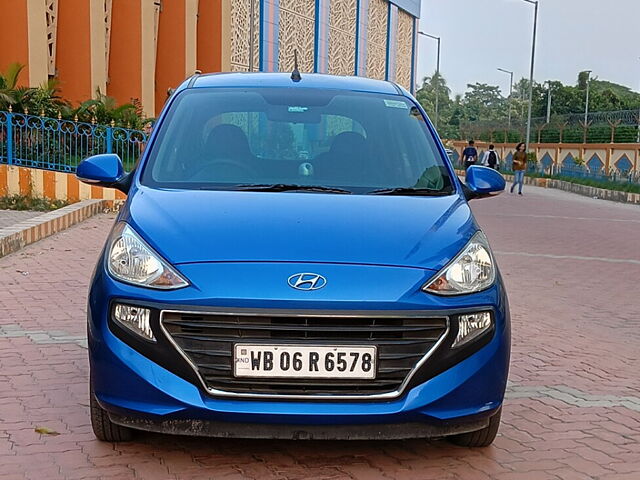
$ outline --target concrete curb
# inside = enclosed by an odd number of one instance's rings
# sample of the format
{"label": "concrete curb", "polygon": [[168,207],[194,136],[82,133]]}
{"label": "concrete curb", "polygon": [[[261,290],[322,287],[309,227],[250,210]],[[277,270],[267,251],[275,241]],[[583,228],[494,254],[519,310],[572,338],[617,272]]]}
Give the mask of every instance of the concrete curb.
{"label": "concrete curb", "polygon": [[[529,177],[525,176],[524,183],[527,185],[531,185],[546,188],[551,188],[563,190],[572,193],[593,198],[632,204],[640,204],[640,193],[635,193],[604,189],[555,179]],[[503,174],[507,183],[513,182],[513,175]],[[464,170],[456,170],[457,174],[464,178]]]}
{"label": "concrete curb", "polygon": [[5,228],[0,229],[0,258],[17,251],[30,244],[66,229],[103,211],[110,206],[110,202],[106,200],[85,200],[32,218]]}

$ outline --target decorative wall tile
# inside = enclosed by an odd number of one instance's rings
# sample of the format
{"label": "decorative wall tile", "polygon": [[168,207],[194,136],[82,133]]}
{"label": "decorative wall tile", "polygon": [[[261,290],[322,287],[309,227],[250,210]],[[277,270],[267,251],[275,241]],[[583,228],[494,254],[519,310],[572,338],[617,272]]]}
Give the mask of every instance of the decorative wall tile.
{"label": "decorative wall tile", "polygon": [[57,32],[58,2],[58,0],[45,0],[46,31],[47,37],[48,70],[48,75],[52,76],[56,75],[56,54]]}
{"label": "decorative wall tile", "polygon": [[369,0],[368,25],[367,63],[366,69],[368,78],[385,79],[386,67],[387,31],[388,3],[384,0]]}
{"label": "decorative wall tile", "polygon": [[411,89],[411,80],[412,70],[411,66],[412,60],[413,38],[414,37],[413,26],[413,17],[400,9],[398,16],[398,23],[396,39],[396,62],[395,81],[407,89]]}
{"label": "decorative wall tile", "polygon": [[329,58],[329,73],[337,75],[353,75],[355,71],[356,16],[357,0],[332,0],[330,6]]}
{"label": "decorative wall tile", "polygon": [[294,51],[298,51],[298,65],[301,72],[314,72],[315,30],[315,0],[280,0],[279,5],[280,10],[279,21],[279,40],[278,67],[279,71],[292,71],[294,66]]}
{"label": "decorative wall tile", "polygon": [[[252,49],[254,71],[258,71],[259,59],[260,27],[260,0],[232,0],[231,3],[231,57],[230,62],[232,71],[249,71],[249,66],[250,52]],[[253,23],[253,47],[251,50],[250,42],[251,8],[252,2],[254,6]]]}

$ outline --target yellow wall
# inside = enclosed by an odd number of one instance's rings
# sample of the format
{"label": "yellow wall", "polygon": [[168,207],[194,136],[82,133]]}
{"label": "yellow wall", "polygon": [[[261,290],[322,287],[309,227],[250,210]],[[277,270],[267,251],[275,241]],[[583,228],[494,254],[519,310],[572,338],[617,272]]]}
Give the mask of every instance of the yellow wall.
{"label": "yellow wall", "polygon": [[63,200],[70,202],[89,199],[123,200],[127,197],[121,192],[111,189],[87,185],[79,182],[74,174],[55,172],[37,169],[0,164],[0,196],[7,195],[30,195],[36,197]]}

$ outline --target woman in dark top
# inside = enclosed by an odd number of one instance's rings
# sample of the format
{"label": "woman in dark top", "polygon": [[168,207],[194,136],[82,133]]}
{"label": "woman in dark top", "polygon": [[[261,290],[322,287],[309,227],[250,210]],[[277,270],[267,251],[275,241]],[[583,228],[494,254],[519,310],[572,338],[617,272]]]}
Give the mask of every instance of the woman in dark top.
{"label": "woman in dark top", "polygon": [[522,191],[525,171],[527,166],[527,160],[526,147],[525,143],[519,143],[516,148],[516,151],[513,157],[513,161],[514,181],[509,192],[513,193],[516,185],[518,185],[518,194],[522,196]]}

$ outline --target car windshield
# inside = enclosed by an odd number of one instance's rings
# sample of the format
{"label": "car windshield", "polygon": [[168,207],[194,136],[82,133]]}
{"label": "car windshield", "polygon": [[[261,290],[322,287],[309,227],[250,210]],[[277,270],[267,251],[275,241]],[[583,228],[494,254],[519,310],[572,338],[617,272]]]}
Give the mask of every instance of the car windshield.
{"label": "car windshield", "polygon": [[159,188],[190,189],[280,191],[303,190],[316,193],[397,194],[448,194],[453,191],[452,182],[441,154],[420,112],[409,98],[397,95],[297,88],[277,88],[231,89],[209,88],[182,91],[176,99],[161,126],[142,175],[142,184]]}

